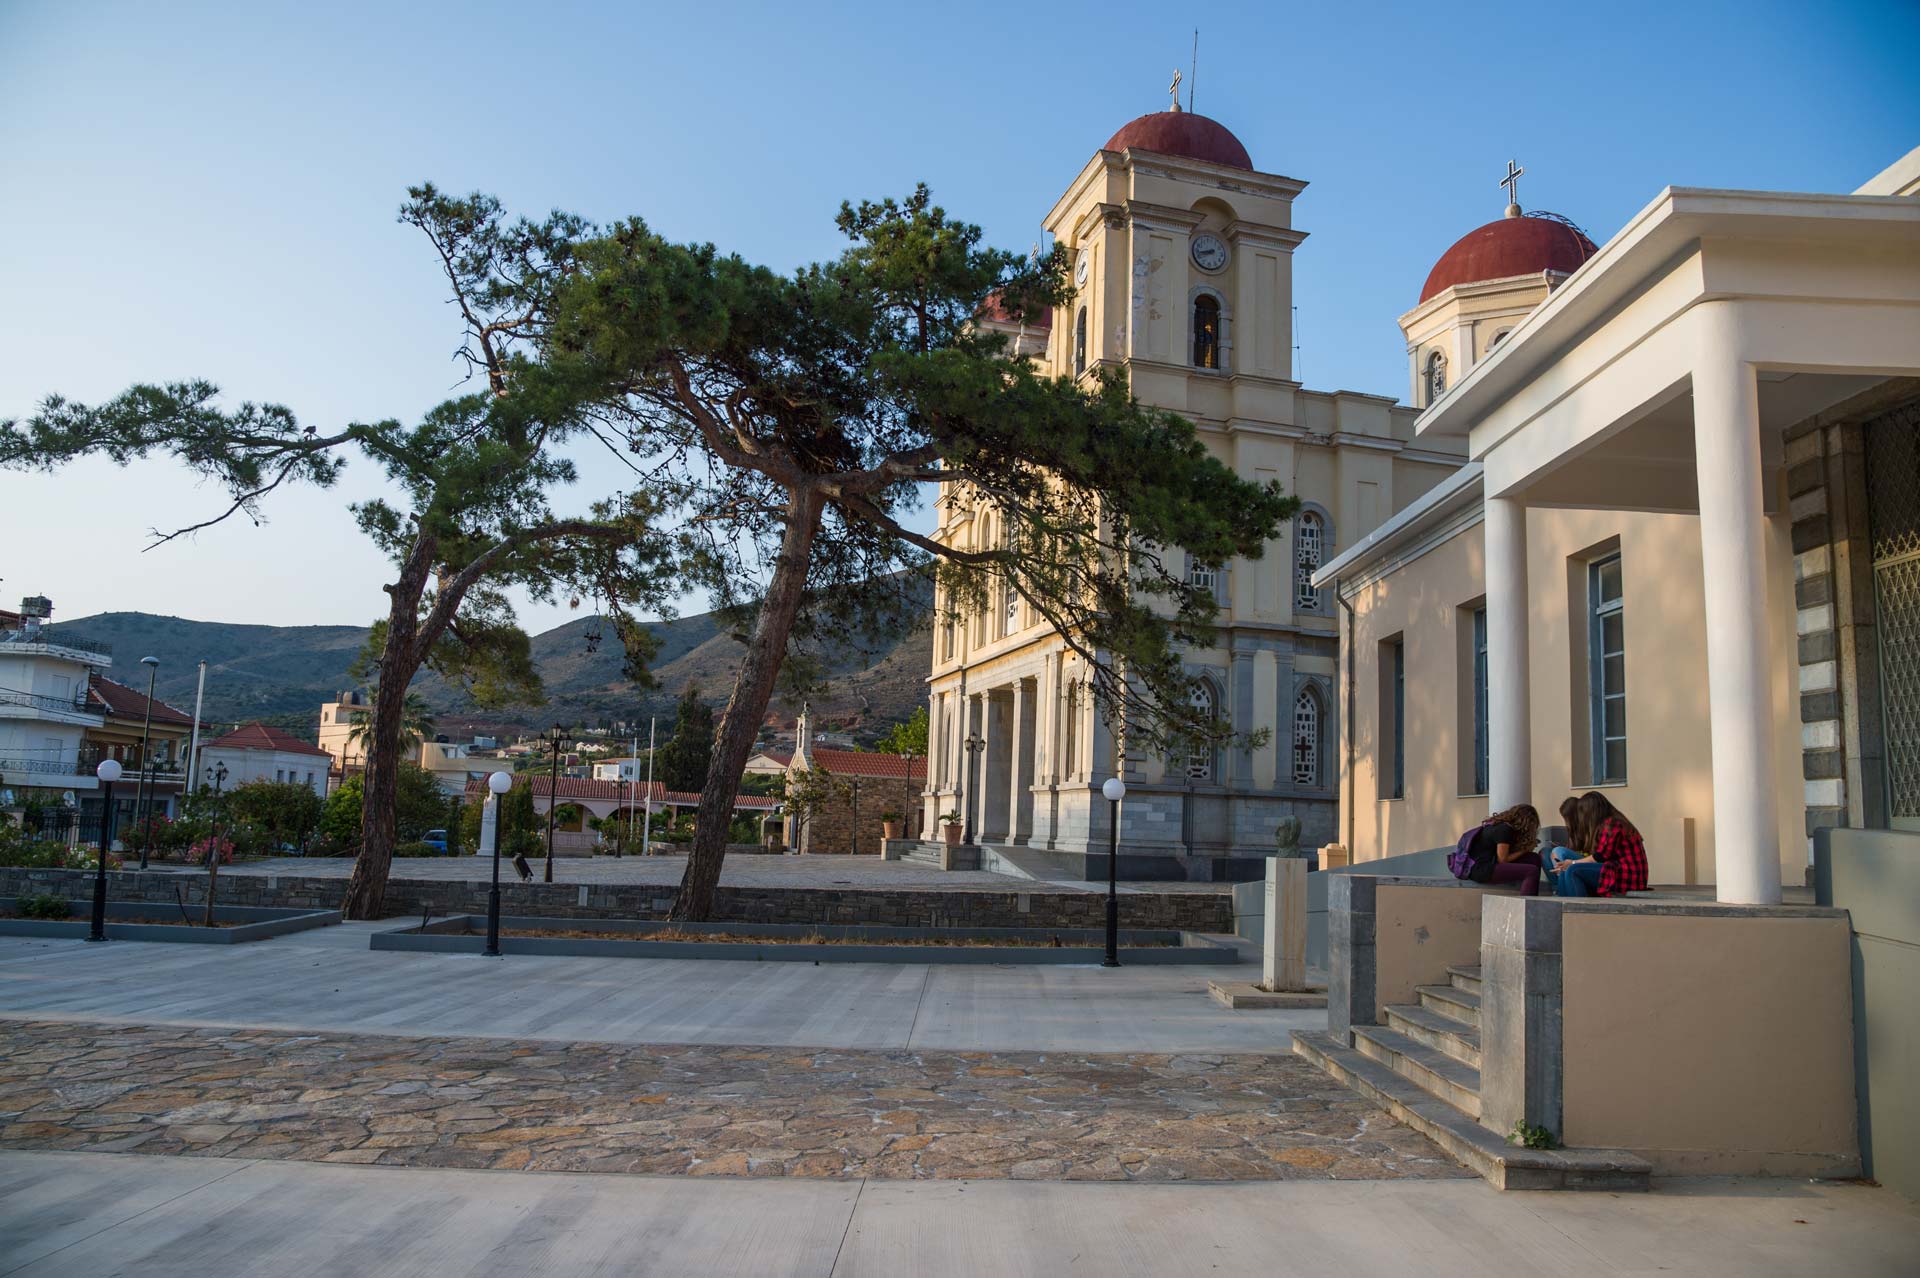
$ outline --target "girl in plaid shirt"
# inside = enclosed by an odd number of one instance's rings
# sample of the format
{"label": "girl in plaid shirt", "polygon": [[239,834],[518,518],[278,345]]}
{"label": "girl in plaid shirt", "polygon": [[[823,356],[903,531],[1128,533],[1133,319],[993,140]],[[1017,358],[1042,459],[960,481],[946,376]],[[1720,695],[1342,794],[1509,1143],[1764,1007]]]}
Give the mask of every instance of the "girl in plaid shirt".
{"label": "girl in plaid shirt", "polygon": [[1556,849],[1554,880],[1561,896],[1616,896],[1648,888],[1648,865],[1642,837],[1632,823],[1601,793],[1589,791],[1561,809],[1568,818],[1574,850],[1579,856],[1563,860]]}

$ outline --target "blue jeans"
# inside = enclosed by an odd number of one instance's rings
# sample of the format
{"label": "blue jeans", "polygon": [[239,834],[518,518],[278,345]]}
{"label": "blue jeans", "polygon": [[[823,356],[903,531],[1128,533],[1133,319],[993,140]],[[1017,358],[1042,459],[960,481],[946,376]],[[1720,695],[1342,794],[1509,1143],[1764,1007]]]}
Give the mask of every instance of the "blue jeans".
{"label": "blue jeans", "polygon": [[1602,867],[1596,862],[1588,861],[1567,864],[1554,875],[1557,894],[1563,897],[1597,896]]}

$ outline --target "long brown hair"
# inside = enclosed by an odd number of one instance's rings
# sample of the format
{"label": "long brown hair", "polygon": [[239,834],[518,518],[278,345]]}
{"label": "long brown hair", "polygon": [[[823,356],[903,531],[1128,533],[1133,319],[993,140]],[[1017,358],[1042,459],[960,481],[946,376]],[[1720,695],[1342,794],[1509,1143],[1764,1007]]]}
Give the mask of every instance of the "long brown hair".
{"label": "long brown hair", "polygon": [[[1597,844],[1600,829],[1609,819],[1618,823],[1633,837],[1638,838],[1640,834],[1628,818],[1616,808],[1606,796],[1596,791],[1589,791],[1571,801],[1572,811],[1569,817],[1569,825],[1575,850],[1585,855],[1592,855]],[[1563,805],[1563,815],[1567,808]]]}
{"label": "long brown hair", "polygon": [[1513,845],[1515,855],[1521,855],[1531,851],[1537,846],[1540,821],[1537,810],[1531,804],[1520,804],[1490,815],[1485,824],[1504,822],[1512,827],[1515,834]]}

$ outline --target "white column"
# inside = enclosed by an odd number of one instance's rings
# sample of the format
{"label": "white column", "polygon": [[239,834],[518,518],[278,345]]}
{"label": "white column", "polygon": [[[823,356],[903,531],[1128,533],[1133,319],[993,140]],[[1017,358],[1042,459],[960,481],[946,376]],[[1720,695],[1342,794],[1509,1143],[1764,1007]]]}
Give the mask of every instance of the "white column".
{"label": "white column", "polygon": [[1739,361],[1731,341],[1710,341],[1692,379],[1709,687],[1717,899],[1726,903],[1773,905],[1782,902],[1778,832],[1773,806],[1774,731],[1769,680],[1762,469],[1755,370]]}
{"label": "white column", "polygon": [[1527,612],[1528,596],[1526,509],[1522,500],[1489,496],[1486,500],[1484,521],[1488,647],[1489,808],[1495,811],[1532,800]]}

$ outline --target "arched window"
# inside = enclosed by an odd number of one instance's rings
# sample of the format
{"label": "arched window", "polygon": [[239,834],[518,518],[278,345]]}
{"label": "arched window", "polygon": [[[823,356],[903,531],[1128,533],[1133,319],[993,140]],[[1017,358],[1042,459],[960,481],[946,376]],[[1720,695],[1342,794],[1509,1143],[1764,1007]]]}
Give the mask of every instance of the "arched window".
{"label": "arched window", "polygon": [[[1203,680],[1190,693],[1190,703],[1197,717],[1211,725],[1216,718],[1217,704],[1211,683]],[[1212,745],[1202,745],[1188,755],[1186,773],[1189,779],[1203,782],[1212,780],[1214,774]]]}
{"label": "arched window", "polygon": [[1426,364],[1425,377],[1427,400],[1428,406],[1437,401],[1447,390],[1447,363],[1444,354],[1439,351],[1433,351],[1429,356]]}
{"label": "arched window", "polygon": [[1073,370],[1075,377],[1085,372],[1087,362],[1088,334],[1088,318],[1087,309],[1083,306],[1078,313],[1075,324],[1073,358]]}
{"label": "arched window", "polygon": [[1301,689],[1295,704],[1293,718],[1293,780],[1295,785],[1308,786],[1319,786],[1320,728],[1321,716],[1318,698],[1310,686]]}
{"label": "arched window", "polygon": [[1216,369],[1220,367],[1220,343],[1221,313],[1218,299],[1209,294],[1202,293],[1194,299],[1192,314],[1193,342],[1193,366],[1205,369]]}
{"label": "arched window", "polygon": [[1501,343],[1510,333],[1511,329],[1502,329],[1494,335],[1489,345],[1489,353]]}
{"label": "arched window", "polygon": [[1296,591],[1294,606],[1295,612],[1320,612],[1324,610],[1322,591],[1314,586],[1312,578],[1324,561],[1326,530],[1324,517],[1318,511],[1306,510],[1298,515],[1295,522],[1295,581]]}

